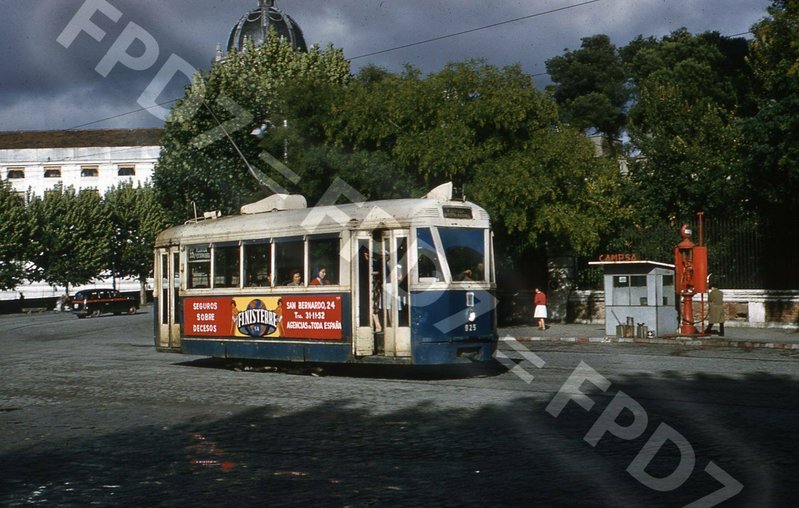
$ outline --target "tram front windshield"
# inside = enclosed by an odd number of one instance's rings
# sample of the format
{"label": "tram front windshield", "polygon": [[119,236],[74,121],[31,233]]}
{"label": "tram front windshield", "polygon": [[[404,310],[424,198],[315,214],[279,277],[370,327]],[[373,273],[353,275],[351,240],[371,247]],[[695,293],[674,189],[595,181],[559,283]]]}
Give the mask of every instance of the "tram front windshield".
{"label": "tram front windshield", "polygon": [[486,265],[486,237],[487,231],[483,229],[444,227],[439,227],[438,230],[446,259],[453,281],[486,281],[487,274],[485,269]]}

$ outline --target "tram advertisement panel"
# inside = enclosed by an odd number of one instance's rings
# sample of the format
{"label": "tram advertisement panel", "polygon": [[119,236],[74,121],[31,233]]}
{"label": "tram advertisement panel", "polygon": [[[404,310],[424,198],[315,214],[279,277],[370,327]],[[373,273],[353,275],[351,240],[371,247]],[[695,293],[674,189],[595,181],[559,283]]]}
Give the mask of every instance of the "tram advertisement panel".
{"label": "tram advertisement panel", "polygon": [[247,337],[255,339],[286,338],[334,340],[343,338],[342,321],[341,296],[315,295],[293,295],[289,296],[268,296],[184,298],[184,334],[188,336],[211,337]]}

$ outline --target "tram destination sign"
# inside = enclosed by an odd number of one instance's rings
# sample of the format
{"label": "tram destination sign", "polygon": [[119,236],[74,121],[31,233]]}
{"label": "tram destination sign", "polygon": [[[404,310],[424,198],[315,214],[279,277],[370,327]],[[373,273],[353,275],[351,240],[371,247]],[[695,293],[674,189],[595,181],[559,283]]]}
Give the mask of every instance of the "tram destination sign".
{"label": "tram destination sign", "polygon": [[442,209],[444,218],[457,219],[473,219],[472,209],[467,207],[463,207],[443,206]]}

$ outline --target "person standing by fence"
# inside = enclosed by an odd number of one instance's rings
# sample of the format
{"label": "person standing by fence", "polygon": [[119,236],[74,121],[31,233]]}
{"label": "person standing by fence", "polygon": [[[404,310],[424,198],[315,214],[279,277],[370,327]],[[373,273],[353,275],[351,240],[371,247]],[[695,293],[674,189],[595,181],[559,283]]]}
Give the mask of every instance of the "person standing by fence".
{"label": "person standing by fence", "polygon": [[538,288],[535,288],[533,304],[534,310],[533,316],[537,321],[539,330],[546,330],[546,325],[545,321],[548,316],[547,309],[547,301],[546,294]]}
{"label": "person standing by fence", "polygon": [[711,284],[708,296],[709,309],[708,316],[708,325],[705,330],[706,335],[707,334],[711,333],[714,324],[719,323],[719,336],[724,336],[724,323],[725,319],[724,312],[724,308],[723,293],[715,284]]}

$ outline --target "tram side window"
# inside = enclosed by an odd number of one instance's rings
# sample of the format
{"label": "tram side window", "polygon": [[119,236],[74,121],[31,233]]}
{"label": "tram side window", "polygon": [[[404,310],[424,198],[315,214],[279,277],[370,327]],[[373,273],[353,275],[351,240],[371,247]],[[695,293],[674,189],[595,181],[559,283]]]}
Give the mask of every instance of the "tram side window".
{"label": "tram side window", "polygon": [[272,286],[271,263],[271,244],[263,242],[261,243],[244,244],[245,280],[245,286],[252,287],[261,286]]}
{"label": "tram side window", "polygon": [[187,247],[187,286],[189,289],[196,288],[210,288],[210,276],[211,254],[210,249],[208,245],[197,245]]}
{"label": "tram side window", "polygon": [[[340,253],[339,240],[338,236],[319,236],[309,238],[309,246],[310,284],[315,285],[339,284],[339,259]],[[323,267],[325,271],[324,278],[319,279],[320,272]]]}
{"label": "tram side window", "polygon": [[417,228],[417,235],[418,278],[418,282],[431,282],[443,280],[441,265],[438,257],[430,228]]}
{"label": "tram side window", "polygon": [[[304,274],[304,241],[300,238],[294,238],[292,239],[275,239],[275,258],[276,284],[281,285],[305,285]],[[299,284],[295,284],[293,280],[292,273],[299,271],[301,279]]]}
{"label": "tram side window", "polygon": [[486,230],[467,228],[447,228],[441,227],[439,232],[448,265],[454,281],[486,281],[485,261],[486,257],[485,248],[485,240]]}
{"label": "tram side window", "polygon": [[214,255],[214,287],[224,288],[225,287],[239,287],[240,267],[239,249],[238,245],[220,245],[216,244],[213,249]]}

